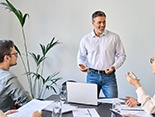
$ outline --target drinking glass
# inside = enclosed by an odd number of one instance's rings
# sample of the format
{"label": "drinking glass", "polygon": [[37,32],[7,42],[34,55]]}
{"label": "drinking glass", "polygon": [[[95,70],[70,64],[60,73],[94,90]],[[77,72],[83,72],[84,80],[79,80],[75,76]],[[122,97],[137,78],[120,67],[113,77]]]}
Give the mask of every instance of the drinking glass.
{"label": "drinking glass", "polygon": [[112,105],[112,109],[113,109],[118,112],[120,113],[121,111],[121,105],[120,101],[114,101]]}
{"label": "drinking glass", "polygon": [[59,87],[59,94],[61,101],[65,101],[66,99],[67,93],[66,86],[63,85]]}
{"label": "drinking glass", "polygon": [[52,117],[62,117],[62,105],[61,100],[57,99],[53,101],[52,106]]}
{"label": "drinking glass", "polygon": [[[121,112],[121,104],[119,100],[115,100],[112,105],[112,110],[113,110],[119,113]],[[111,113],[111,117],[116,117],[114,113],[112,111]]]}

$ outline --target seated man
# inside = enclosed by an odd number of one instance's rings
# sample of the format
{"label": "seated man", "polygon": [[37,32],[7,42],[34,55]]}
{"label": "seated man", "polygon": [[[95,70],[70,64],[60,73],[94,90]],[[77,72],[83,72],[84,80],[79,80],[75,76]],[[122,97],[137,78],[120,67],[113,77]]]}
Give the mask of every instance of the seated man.
{"label": "seated man", "polygon": [[14,104],[20,104],[22,105],[26,103],[31,100],[31,99],[27,91],[25,91],[23,87],[18,80],[16,76],[9,71],[10,67],[16,65],[17,58],[18,56],[16,51],[14,45],[13,41],[9,40],[0,40],[0,109],[4,112],[6,111],[14,108]]}
{"label": "seated man", "polygon": [[[137,78],[135,74],[132,72],[127,72],[126,75],[128,82],[136,87],[136,94],[137,92],[138,101],[135,99],[129,96],[130,97],[126,97],[130,99],[126,101],[126,104],[131,107],[137,105],[138,103],[142,103],[141,104],[142,109],[143,109],[147,112],[151,114],[155,114],[155,95],[152,97],[151,97],[145,93],[142,87],[141,86],[140,82],[137,80],[135,79]],[[155,74],[155,55],[154,57],[150,59],[150,61],[152,65],[152,73]]]}

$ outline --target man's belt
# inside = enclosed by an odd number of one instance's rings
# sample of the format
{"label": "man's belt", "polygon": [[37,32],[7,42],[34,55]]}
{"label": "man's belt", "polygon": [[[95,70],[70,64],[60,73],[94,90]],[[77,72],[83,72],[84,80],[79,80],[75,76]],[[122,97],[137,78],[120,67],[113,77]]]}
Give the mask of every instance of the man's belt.
{"label": "man's belt", "polygon": [[104,74],[106,72],[103,70],[98,70],[91,68],[88,69],[98,73],[99,74]]}

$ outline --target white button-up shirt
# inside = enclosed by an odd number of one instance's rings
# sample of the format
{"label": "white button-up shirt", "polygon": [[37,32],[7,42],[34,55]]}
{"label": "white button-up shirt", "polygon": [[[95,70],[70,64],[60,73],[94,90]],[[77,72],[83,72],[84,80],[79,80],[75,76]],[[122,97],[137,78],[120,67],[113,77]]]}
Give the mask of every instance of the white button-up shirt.
{"label": "white button-up shirt", "polygon": [[107,30],[105,30],[103,34],[99,37],[96,36],[93,30],[92,32],[91,32],[82,38],[77,56],[77,63],[79,64],[83,64],[87,66],[89,68],[97,69],[98,70],[102,70],[109,69],[109,67],[114,66],[115,68],[116,69],[120,67],[124,62],[126,58],[125,51],[119,36],[116,34]]}

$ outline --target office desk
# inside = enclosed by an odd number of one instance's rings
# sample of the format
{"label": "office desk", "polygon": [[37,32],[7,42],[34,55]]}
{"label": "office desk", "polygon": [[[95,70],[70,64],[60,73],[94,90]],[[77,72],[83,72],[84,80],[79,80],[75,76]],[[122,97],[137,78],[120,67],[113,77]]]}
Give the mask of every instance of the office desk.
{"label": "office desk", "polygon": [[[91,106],[79,104],[75,104],[71,103],[69,104],[76,106],[80,108],[95,108],[98,113],[100,116],[101,117],[111,117],[111,113],[109,108],[111,108],[111,104],[106,103],[102,104],[100,104],[97,106]],[[51,112],[45,111],[43,109],[42,117],[51,117]],[[62,117],[73,117],[73,116],[72,112],[70,112],[62,114]],[[52,100],[60,98],[56,95],[53,95],[48,98],[46,99],[48,100]]]}

